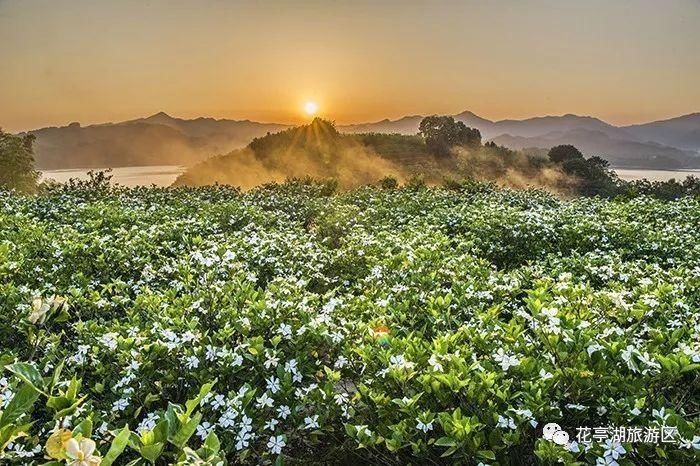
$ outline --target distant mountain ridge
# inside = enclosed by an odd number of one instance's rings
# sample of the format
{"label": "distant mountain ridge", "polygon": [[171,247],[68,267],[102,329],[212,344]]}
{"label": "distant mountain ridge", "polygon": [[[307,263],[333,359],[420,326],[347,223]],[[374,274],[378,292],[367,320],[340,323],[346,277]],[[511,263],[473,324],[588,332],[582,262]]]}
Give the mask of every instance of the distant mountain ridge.
{"label": "distant mountain ridge", "polygon": [[[540,148],[546,149],[563,144],[573,144],[588,156],[599,155],[608,160],[616,167],[653,168],[659,169],[700,168],[700,113],[695,113],[668,120],[619,127],[590,116],[567,115],[535,117],[521,120],[508,119],[497,121],[488,120],[469,111],[454,115],[455,119],[480,130],[483,138],[513,149]],[[357,132],[398,132],[404,134],[416,134],[422,116],[412,116],[393,121],[388,120],[367,124],[339,126],[340,131]]]}
{"label": "distant mountain ridge", "polygon": [[[254,138],[285,129],[291,125],[238,120],[208,118],[182,119],[160,112],[148,117],[121,122],[82,126],[76,122],[64,127],[41,128],[29,132],[37,136],[36,147],[37,166],[41,169],[76,168],[140,165],[191,165],[214,155],[223,154],[245,146]],[[547,149],[560,144],[574,144],[587,155],[600,155],[617,167],[669,169],[700,167],[700,112],[665,120],[626,126],[615,126],[594,117],[569,114],[558,116],[543,116],[519,120],[511,119],[492,121],[467,110],[454,116],[458,120],[481,131],[483,138],[514,149],[535,148]],[[339,131],[353,133],[366,132],[416,134],[423,115],[412,115],[393,120],[385,119],[381,121],[337,126]]]}
{"label": "distant mountain ridge", "polygon": [[29,131],[37,137],[35,145],[36,162],[38,169],[89,168],[148,165],[190,165],[215,155],[227,153],[234,149],[245,146],[254,138],[284,129],[289,125],[209,118],[185,119],[175,118],[163,112],[148,117],[116,123],[97,124],[83,127],[76,122],[64,127],[52,127]]}

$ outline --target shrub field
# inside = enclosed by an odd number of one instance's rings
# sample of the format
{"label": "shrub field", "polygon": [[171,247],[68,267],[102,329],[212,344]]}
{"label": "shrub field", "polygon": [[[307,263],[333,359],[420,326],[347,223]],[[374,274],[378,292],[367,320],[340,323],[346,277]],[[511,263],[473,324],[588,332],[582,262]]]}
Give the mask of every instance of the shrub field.
{"label": "shrub field", "polygon": [[[687,197],[668,202],[642,196],[624,200],[559,199],[542,191],[510,191],[479,184],[452,185],[450,189],[415,186],[396,189],[362,188],[339,194],[328,184],[295,181],[242,192],[225,187],[109,189],[98,186],[59,188],[35,196],[0,195],[0,463],[73,465],[374,464],[595,464],[602,465],[697,464],[700,440],[700,199]],[[668,439],[613,437],[620,426],[667,429]],[[609,440],[577,441],[577,431],[608,426]],[[561,444],[543,437],[543,425],[556,422],[571,440]]]}

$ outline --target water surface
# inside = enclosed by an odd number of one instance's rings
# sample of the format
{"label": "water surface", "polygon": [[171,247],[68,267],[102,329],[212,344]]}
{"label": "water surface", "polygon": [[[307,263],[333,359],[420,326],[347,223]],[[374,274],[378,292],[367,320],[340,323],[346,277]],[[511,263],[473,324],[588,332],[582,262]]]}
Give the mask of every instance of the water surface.
{"label": "water surface", "polygon": [[[160,186],[170,186],[180,174],[184,172],[185,167],[173,165],[163,165],[161,166],[139,166],[119,167],[113,168],[110,174],[112,175],[112,183],[130,187],[137,186],[147,186],[153,184]],[[72,178],[84,180],[89,180],[88,171],[93,170],[93,171],[106,170],[106,168],[93,168],[89,169],[71,169],[49,170],[41,171],[42,179],[50,178],[60,182],[65,182]]]}
{"label": "water surface", "polygon": [[[147,186],[153,184],[160,186],[170,186],[180,174],[184,172],[187,167],[172,165],[164,165],[160,166],[134,166],[113,168],[111,174],[113,183],[125,186]],[[664,181],[674,178],[681,181],[691,174],[700,178],[700,169],[686,170],[663,170],[641,169],[615,169],[621,179],[628,181],[645,178],[651,181]],[[72,178],[85,180],[89,178],[87,174],[89,170],[105,170],[105,168],[91,169],[66,169],[41,171],[42,179],[51,178],[60,182],[65,182]]]}

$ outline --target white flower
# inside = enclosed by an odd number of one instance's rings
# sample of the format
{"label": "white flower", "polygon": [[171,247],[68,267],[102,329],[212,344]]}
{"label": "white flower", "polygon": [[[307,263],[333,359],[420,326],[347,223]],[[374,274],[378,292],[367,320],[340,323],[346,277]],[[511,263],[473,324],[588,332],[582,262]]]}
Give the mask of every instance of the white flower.
{"label": "white flower", "polygon": [[596,466],[619,466],[619,463],[612,458],[613,457],[609,457],[605,456],[607,457],[598,457],[596,460]]}
{"label": "white flower", "polygon": [[127,398],[123,398],[114,402],[112,408],[113,411],[123,411],[127,408],[129,404],[129,400]]}
{"label": "white flower", "polygon": [[347,358],[341,355],[337,358],[337,359],[333,366],[336,368],[342,368],[346,366],[348,362]]}
{"label": "white flower", "polygon": [[431,421],[427,423],[425,423],[419,419],[417,419],[417,424],[416,428],[421,431],[425,433],[429,431],[433,430],[433,421]]}
{"label": "white flower", "polygon": [[497,352],[492,356],[494,360],[500,364],[502,370],[507,371],[511,367],[517,366],[520,364],[520,360],[512,354],[506,354],[502,348],[499,348]]}
{"label": "white flower", "polygon": [[587,352],[590,358],[594,352],[596,352],[601,350],[604,348],[599,344],[595,343],[590,345],[587,347]]}
{"label": "white flower", "polygon": [[74,438],[70,438],[65,444],[66,456],[68,457],[67,462],[67,466],[96,466],[100,464],[102,460],[102,458],[94,454],[96,448],[96,444],[92,439],[84,438],[79,441]]}
{"label": "white flower", "polygon": [[246,415],[244,415],[241,420],[241,424],[240,431],[243,432],[248,432],[252,431],[252,419]]}
{"label": "white flower", "polygon": [[439,372],[443,371],[443,367],[441,363],[438,360],[436,355],[432,354],[428,361],[428,362],[431,367],[433,371]]}
{"label": "white flower", "polygon": [[502,428],[509,428],[514,430],[516,429],[516,425],[514,421],[511,417],[505,417],[500,415],[499,414],[498,419],[497,427]]}
{"label": "white flower", "polygon": [[195,369],[199,366],[200,362],[198,358],[194,355],[187,357],[185,360],[185,366],[189,369]]}
{"label": "white flower", "polygon": [[314,429],[319,427],[318,419],[319,415],[315,415],[311,417],[306,417],[304,420],[305,426],[304,424],[305,429],[309,430]]}
{"label": "white flower", "polygon": [[213,399],[210,403],[213,409],[219,409],[226,405],[226,397],[221,394],[217,394],[219,395],[215,395]]}
{"label": "white flower", "polygon": [[197,435],[203,440],[205,440],[210,433],[211,433],[214,428],[214,426],[210,424],[211,423],[205,421],[198,425],[196,431],[197,431]]}
{"label": "white flower", "polygon": [[292,328],[290,325],[282,323],[277,329],[277,333],[288,339],[291,338]]}
{"label": "white flower", "polygon": [[663,407],[659,410],[653,409],[652,411],[652,415],[657,418],[661,419],[662,421],[666,421],[670,415],[670,413],[666,413],[664,407]]}
{"label": "white flower", "polygon": [[283,419],[285,419],[291,414],[291,410],[288,406],[284,405],[283,405],[279,407],[278,406],[277,412],[279,417]]}
{"label": "white flower", "polygon": [[238,415],[238,412],[232,408],[228,408],[221,416],[218,421],[219,425],[224,428],[228,428],[234,425],[234,422]]}
{"label": "white flower", "polygon": [[272,367],[277,367],[279,360],[274,354],[270,353],[266,354],[266,359],[264,363],[264,368],[269,369]]}
{"label": "white flower", "polygon": [[547,371],[543,368],[539,370],[539,375],[542,379],[543,380],[547,380],[553,378],[553,374]]}
{"label": "white flower", "polygon": [[267,421],[264,426],[264,429],[274,431],[276,427],[279,423],[280,422],[278,419],[274,419],[274,418]]}
{"label": "white flower", "polygon": [[619,459],[623,455],[627,452],[626,451],[620,442],[614,442],[610,439],[605,442],[605,446],[604,457],[610,457],[615,460]]}
{"label": "white flower", "polygon": [[272,407],[274,404],[274,400],[265,393],[262,393],[264,394],[256,399],[258,408],[268,407]]}
{"label": "white flower", "polygon": [[289,373],[294,374],[297,372],[297,363],[296,359],[291,359],[285,363],[285,371]]}
{"label": "white flower", "polygon": [[252,435],[247,431],[241,431],[236,437],[236,444],[235,446],[238,451],[242,450],[248,447],[249,446],[249,442],[252,437]]}
{"label": "white flower", "polygon": [[692,440],[682,439],[681,441],[680,448],[690,449],[691,448],[698,450],[700,450],[700,436],[694,436]]}
{"label": "white flower", "polygon": [[207,345],[206,348],[206,352],[205,356],[206,360],[210,361],[214,361],[218,358],[220,354],[219,349],[211,345]]}
{"label": "white flower", "polygon": [[277,454],[281,453],[282,449],[286,444],[284,436],[281,435],[277,436],[272,436],[267,443],[267,446],[271,454]]}
{"label": "white flower", "polygon": [[103,335],[99,338],[99,342],[109,349],[109,350],[113,351],[117,349],[117,334],[111,332]]}
{"label": "white flower", "polygon": [[137,432],[141,433],[145,432],[150,431],[154,428],[159,417],[156,413],[149,413],[141,422],[137,428]]}
{"label": "white flower", "polygon": [[267,385],[267,389],[273,393],[273,394],[277,393],[280,389],[280,381],[277,377],[273,377],[266,379]]}

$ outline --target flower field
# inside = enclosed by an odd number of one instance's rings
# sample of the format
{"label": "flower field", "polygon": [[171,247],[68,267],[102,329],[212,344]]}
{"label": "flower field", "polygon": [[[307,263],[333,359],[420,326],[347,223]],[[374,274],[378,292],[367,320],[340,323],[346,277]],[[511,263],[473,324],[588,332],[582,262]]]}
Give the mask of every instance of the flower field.
{"label": "flower field", "polygon": [[[58,189],[37,196],[0,195],[0,463],[73,465],[170,464],[549,464],[697,464],[700,445],[700,199],[688,197],[670,203],[642,196],[627,200],[574,199],[565,201],[541,191],[496,190],[483,184],[446,188],[359,189],[337,194],[325,184],[290,182],[242,192],[227,188]],[[577,427],[671,427],[672,439],[618,439],[577,441]],[[566,443],[543,438],[542,427],[555,422],[571,437]]]}

